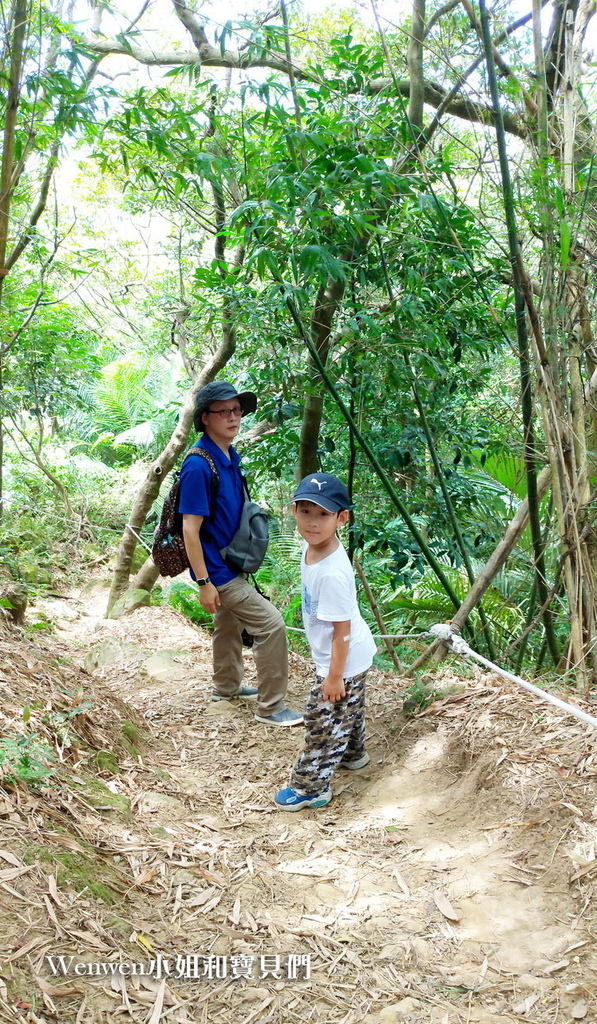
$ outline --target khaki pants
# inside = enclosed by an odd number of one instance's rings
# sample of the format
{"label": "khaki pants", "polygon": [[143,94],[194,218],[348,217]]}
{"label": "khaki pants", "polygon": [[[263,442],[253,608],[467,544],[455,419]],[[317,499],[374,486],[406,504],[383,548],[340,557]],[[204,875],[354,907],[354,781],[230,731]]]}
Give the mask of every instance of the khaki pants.
{"label": "khaki pants", "polygon": [[277,608],[246,581],[242,575],[217,589],[221,603],[215,615],[213,641],[213,676],[214,690],[223,697],[233,696],[241,685],[244,669],[243,665],[241,631],[245,629],[254,636],[253,655],[257,671],[258,697],[258,710],[261,715],[272,715],[285,708],[285,700],[288,683],[288,659],[285,624]]}

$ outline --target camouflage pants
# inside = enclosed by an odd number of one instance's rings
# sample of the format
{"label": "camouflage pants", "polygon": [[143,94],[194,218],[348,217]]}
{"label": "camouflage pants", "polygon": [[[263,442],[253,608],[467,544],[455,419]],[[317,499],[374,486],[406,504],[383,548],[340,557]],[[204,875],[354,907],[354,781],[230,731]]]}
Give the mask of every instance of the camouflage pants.
{"label": "camouflage pants", "polygon": [[317,795],[326,790],[336,769],[342,761],[351,761],[361,757],[365,749],[365,717],[364,708],[366,671],[354,677],[344,679],[346,696],[336,703],[322,700],[322,687],[323,677],[318,676],[309,696],[304,714],[304,723],[306,732],[305,745],[292,770],[290,785],[298,794],[309,796]]}

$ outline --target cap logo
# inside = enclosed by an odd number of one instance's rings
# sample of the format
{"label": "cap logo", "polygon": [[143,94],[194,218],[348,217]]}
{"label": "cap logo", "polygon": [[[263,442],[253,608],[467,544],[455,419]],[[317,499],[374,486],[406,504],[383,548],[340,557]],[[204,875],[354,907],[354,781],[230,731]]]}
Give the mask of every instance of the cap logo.
{"label": "cap logo", "polygon": [[326,481],[319,481],[315,478],[312,478],[309,482],[317,485],[319,490],[321,491],[322,487],[328,482]]}

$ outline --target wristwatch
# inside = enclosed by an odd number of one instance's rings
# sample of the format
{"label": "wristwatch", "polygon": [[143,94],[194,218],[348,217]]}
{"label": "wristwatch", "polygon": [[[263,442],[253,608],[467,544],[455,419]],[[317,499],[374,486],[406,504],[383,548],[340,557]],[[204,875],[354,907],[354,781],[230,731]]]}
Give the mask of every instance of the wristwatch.
{"label": "wristwatch", "polygon": [[211,581],[209,577],[204,577],[206,578],[200,578],[196,580],[197,583],[199,587],[205,586],[206,585],[210,583]]}

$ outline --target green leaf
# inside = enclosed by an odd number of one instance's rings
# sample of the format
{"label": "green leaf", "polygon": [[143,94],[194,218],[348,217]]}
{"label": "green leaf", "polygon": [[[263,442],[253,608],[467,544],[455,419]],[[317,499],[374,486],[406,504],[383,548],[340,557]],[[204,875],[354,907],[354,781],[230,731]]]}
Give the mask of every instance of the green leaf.
{"label": "green leaf", "polygon": [[560,250],[562,269],[565,271],[568,265],[569,259],[571,240],[571,231],[569,221],[562,219],[560,222]]}

